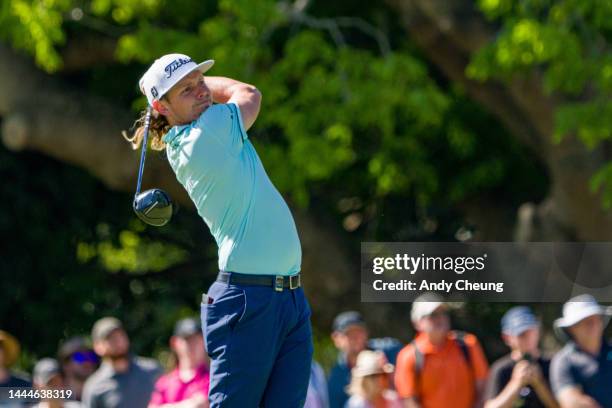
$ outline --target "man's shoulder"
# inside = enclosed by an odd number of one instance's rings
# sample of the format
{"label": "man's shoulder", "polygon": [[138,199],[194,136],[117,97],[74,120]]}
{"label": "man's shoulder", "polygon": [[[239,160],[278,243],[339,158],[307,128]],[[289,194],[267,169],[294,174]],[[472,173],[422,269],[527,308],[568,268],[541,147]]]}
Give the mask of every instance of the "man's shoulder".
{"label": "man's shoulder", "polygon": [[2,383],[2,387],[31,387],[32,385],[31,381],[25,373],[12,372],[6,383]]}
{"label": "man's shoulder", "polygon": [[216,128],[219,124],[226,123],[233,118],[234,111],[233,108],[234,104],[213,104],[202,113],[199,118],[190,124],[191,127],[212,127]]}
{"label": "man's shoulder", "polygon": [[576,350],[572,343],[568,343],[563,347],[556,353],[553,355],[551,363],[554,364],[558,364],[558,363],[563,361],[567,361],[571,355],[573,355],[576,351]]}
{"label": "man's shoulder", "polygon": [[516,362],[511,358],[510,353],[496,360],[491,366],[491,374],[492,376],[507,370],[512,370]]}
{"label": "man's shoulder", "polygon": [[480,343],[476,335],[472,333],[460,330],[454,330],[449,333],[449,337],[457,342],[466,344],[467,346],[471,347]]}
{"label": "man's shoulder", "polygon": [[84,387],[89,388],[95,388],[96,385],[102,382],[111,378],[113,374],[102,364],[97,370],[88,377],[84,384]]}

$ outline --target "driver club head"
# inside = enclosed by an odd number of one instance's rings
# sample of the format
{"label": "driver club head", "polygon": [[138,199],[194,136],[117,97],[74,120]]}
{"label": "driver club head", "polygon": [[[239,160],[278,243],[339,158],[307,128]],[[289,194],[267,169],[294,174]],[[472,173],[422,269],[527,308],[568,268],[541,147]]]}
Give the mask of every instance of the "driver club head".
{"label": "driver club head", "polygon": [[153,226],[165,226],[170,220],[174,212],[174,206],[169,194],[160,189],[150,189],[136,195],[133,204],[133,208],[137,216],[146,223]]}

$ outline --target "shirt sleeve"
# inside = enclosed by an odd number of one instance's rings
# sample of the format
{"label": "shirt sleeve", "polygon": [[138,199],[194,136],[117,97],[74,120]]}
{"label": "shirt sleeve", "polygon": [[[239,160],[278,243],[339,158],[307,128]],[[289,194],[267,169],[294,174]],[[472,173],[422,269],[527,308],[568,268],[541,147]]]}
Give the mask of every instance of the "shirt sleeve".
{"label": "shirt sleeve", "polygon": [[86,380],[83,390],[81,401],[82,406],[85,407],[91,408],[95,408],[98,406],[96,398],[95,398],[93,390],[94,386],[91,382],[87,381]]}
{"label": "shirt sleeve", "polygon": [[397,358],[395,372],[395,387],[400,397],[405,398],[416,397],[416,386],[415,363],[415,354],[412,345],[408,345],[399,352]]}
{"label": "shirt sleeve", "polygon": [[198,118],[195,125],[202,130],[204,136],[209,135],[217,140],[221,144],[227,148],[231,153],[236,154],[240,151],[244,144],[244,142],[248,137],[243,125],[239,108],[235,103],[217,104],[210,107]]}
{"label": "shirt sleeve", "polygon": [[328,388],[328,395],[329,399],[330,407],[343,407],[348,397],[345,392],[344,387],[348,384],[345,380],[344,376],[340,369],[335,365],[330,372],[327,384]]}
{"label": "shirt sleeve", "polygon": [[482,349],[478,340],[474,335],[470,334],[466,334],[464,339],[465,343],[468,347],[470,356],[472,363],[474,374],[475,379],[480,380],[486,380],[488,374],[489,368],[487,360]]}
{"label": "shirt sleeve", "polygon": [[564,355],[558,355],[553,358],[550,367],[550,382],[552,390],[555,396],[559,397],[560,392],[565,388],[569,386],[577,386],[579,385],[572,373],[571,366],[566,356]]}
{"label": "shirt sleeve", "polygon": [[503,382],[501,376],[503,367],[500,360],[499,362],[494,363],[491,369],[490,375],[487,382],[484,394],[484,401],[491,400],[497,397],[505,386],[502,382]]}

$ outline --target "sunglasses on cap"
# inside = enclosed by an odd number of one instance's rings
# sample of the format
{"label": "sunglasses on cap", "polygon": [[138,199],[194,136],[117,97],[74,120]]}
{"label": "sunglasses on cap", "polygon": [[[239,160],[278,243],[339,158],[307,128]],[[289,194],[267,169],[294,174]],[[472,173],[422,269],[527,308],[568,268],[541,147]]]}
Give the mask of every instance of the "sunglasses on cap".
{"label": "sunglasses on cap", "polygon": [[96,364],[99,362],[99,357],[92,351],[77,351],[70,356],[70,360],[71,360],[79,364],[83,364],[89,362]]}

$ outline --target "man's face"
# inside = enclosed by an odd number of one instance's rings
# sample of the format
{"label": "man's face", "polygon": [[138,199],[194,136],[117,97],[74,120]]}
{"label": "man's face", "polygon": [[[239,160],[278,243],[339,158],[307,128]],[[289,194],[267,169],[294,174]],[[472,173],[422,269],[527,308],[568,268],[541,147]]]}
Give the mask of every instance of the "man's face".
{"label": "man's face", "polygon": [[114,329],[105,339],[97,341],[94,345],[95,350],[97,354],[103,357],[107,357],[114,359],[124,358],[128,355],[130,346],[129,339],[126,333],[123,329]]}
{"label": "man's face", "polygon": [[428,334],[439,335],[446,335],[450,329],[450,320],[447,312],[445,308],[442,306],[438,308],[432,313],[420,319],[416,326],[417,330]]}
{"label": "man's face", "polygon": [[358,325],[354,325],[347,327],[343,332],[334,332],[333,336],[332,336],[334,343],[338,349],[348,354],[357,354],[365,349],[368,341],[368,333],[365,327]]}
{"label": "man's face", "polygon": [[66,375],[76,377],[84,380],[96,370],[98,361],[92,350],[84,349],[80,350],[77,350],[64,360],[63,369]]}
{"label": "man's face", "polygon": [[598,340],[602,337],[604,328],[602,317],[598,315],[594,315],[586,318],[568,328],[568,330],[572,337],[579,345],[592,343],[594,339]]}
{"label": "man's face", "polygon": [[159,102],[154,104],[155,108],[166,117],[171,125],[180,125],[187,124],[197,119],[206,109],[212,105],[212,95],[210,90],[205,83],[204,78],[200,71],[196,70],[183,78],[169,90]]}
{"label": "man's face", "polygon": [[513,350],[518,350],[522,354],[534,354],[538,350],[538,346],[540,338],[540,331],[539,327],[534,327],[524,331],[520,334],[516,336],[504,335],[504,339],[507,345]]}
{"label": "man's face", "polygon": [[171,346],[177,355],[179,359],[186,359],[200,363],[204,362],[206,358],[202,333],[196,333],[186,337],[174,336],[171,341]]}

